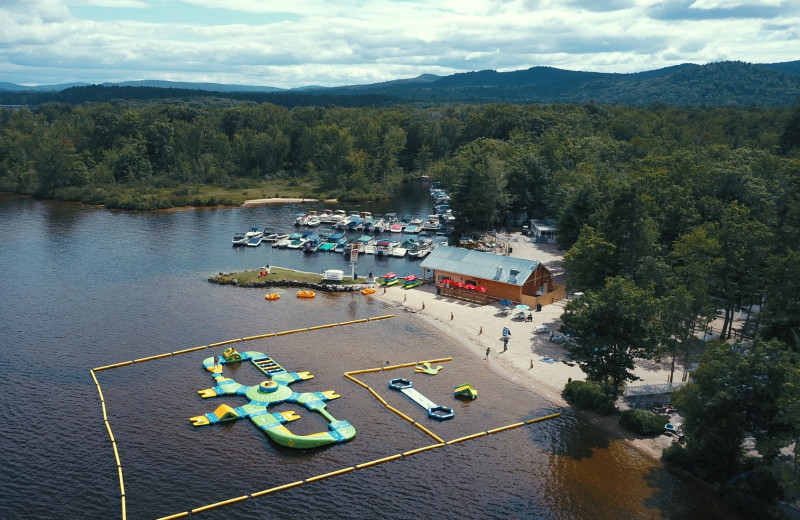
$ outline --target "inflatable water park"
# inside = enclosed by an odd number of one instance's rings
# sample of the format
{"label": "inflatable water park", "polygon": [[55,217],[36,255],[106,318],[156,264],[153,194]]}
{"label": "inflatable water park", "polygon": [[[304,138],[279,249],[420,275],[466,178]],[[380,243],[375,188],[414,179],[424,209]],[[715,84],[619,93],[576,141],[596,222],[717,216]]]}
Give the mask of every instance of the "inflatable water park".
{"label": "inflatable water park", "polygon": [[[256,351],[240,352],[228,347],[222,355],[208,358],[203,361],[203,368],[211,373],[217,385],[198,392],[203,399],[227,395],[240,395],[250,400],[249,404],[237,407],[222,404],[210,413],[190,418],[195,427],[211,425],[226,421],[247,418],[275,442],[286,447],[304,449],[349,441],[355,437],[356,430],[349,422],[337,419],[327,412],[325,402],[341,397],[333,391],[297,393],[288,388],[293,383],[314,378],[309,372],[289,372],[269,356]],[[310,411],[321,414],[328,422],[328,430],[308,435],[295,435],[284,424],[301,418],[293,411],[274,413],[267,412],[269,406],[285,402],[301,404]],[[223,366],[248,361],[269,378],[257,385],[245,386],[223,375]]]}

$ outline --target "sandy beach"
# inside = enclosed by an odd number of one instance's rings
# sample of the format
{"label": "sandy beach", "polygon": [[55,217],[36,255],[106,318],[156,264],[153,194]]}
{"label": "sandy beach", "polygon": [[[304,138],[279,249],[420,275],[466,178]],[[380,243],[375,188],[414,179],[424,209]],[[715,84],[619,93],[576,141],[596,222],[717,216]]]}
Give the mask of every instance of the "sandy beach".
{"label": "sandy beach", "polygon": [[[262,199],[252,199],[244,201],[243,206],[250,206],[266,204],[281,203],[295,203],[314,202],[318,202],[320,199],[312,198],[266,198]],[[326,202],[336,202],[336,199],[327,199]]]}
{"label": "sandy beach", "polygon": [[[480,305],[438,296],[435,287],[426,285],[408,291],[398,285],[379,289],[375,296],[405,312],[413,313],[451,337],[458,339],[465,349],[477,356],[487,358],[485,349],[490,348],[486,367],[524,386],[547,398],[556,406],[568,406],[560,394],[569,379],[585,379],[584,373],[574,364],[569,362],[565,346],[551,341],[548,333],[535,333],[533,327],[543,325],[557,333],[562,312],[568,300],[563,300],[542,307],[540,312],[532,311],[533,322],[523,322],[502,314],[498,304]],[[562,266],[563,252],[556,245],[531,243],[523,234],[511,235],[511,256],[541,261],[554,274],[557,283],[563,283],[564,272]],[[591,413],[585,413],[589,418],[628,442],[647,455],[658,458],[664,448],[671,444],[672,438],[666,435],[650,438],[642,438],[623,429],[617,424],[617,417],[604,417]],[[667,359],[659,363],[639,359],[634,373],[642,379],[635,384],[655,384],[668,382],[670,363]],[[505,326],[512,332],[507,350],[503,352],[502,331]],[[680,380],[682,374],[676,370],[675,380]]]}

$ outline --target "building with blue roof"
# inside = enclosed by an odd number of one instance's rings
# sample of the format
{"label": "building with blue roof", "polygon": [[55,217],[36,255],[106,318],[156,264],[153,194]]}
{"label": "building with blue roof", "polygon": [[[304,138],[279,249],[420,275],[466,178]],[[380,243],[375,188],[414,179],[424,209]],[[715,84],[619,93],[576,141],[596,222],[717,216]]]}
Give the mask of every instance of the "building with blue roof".
{"label": "building with blue roof", "polygon": [[[433,280],[437,286],[439,294],[481,303],[488,303],[493,300],[508,299],[516,303],[522,303],[530,306],[545,305],[564,298],[565,291],[563,286],[556,285],[552,274],[541,262],[462,248],[446,246],[439,246],[421,262],[424,278]],[[463,289],[468,285],[476,288]],[[485,291],[478,289],[484,287]]]}

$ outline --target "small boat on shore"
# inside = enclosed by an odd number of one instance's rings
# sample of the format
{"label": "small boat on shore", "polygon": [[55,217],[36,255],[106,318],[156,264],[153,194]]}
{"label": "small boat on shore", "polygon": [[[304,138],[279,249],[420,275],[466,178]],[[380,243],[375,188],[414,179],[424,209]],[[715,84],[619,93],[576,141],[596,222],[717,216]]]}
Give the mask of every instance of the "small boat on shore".
{"label": "small boat on shore", "polygon": [[299,290],[297,293],[297,297],[300,298],[313,298],[317,295],[316,294],[313,290]]}

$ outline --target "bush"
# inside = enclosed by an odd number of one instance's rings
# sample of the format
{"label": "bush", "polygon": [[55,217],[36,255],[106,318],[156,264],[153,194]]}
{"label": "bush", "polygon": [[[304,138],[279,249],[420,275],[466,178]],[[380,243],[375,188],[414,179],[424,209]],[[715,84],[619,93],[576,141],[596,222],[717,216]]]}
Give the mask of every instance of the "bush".
{"label": "bush", "polygon": [[621,426],[628,430],[641,435],[653,435],[663,433],[665,424],[669,422],[669,417],[664,415],[657,414],[646,410],[637,409],[633,409],[622,412],[619,422]]}
{"label": "bush", "polygon": [[614,401],[609,396],[605,395],[599,385],[584,381],[571,381],[566,384],[562,396],[568,401],[579,408],[591,410],[604,415],[610,415],[614,413],[615,409]]}

